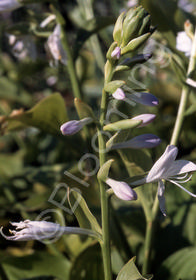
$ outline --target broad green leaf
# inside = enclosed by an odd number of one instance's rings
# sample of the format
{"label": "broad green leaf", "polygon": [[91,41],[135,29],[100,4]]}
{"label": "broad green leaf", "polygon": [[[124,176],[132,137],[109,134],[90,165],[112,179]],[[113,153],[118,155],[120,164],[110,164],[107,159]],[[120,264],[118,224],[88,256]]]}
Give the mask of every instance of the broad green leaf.
{"label": "broad green leaf", "polygon": [[196,275],[196,247],[186,247],[176,252],[168,257],[162,264],[157,274],[157,279],[161,280],[165,280],[165,279],[169,280],[190,279],[195,279]]}
{"label": "broad green leaf", "polygon": [[70,276],[69,280],[102,280],[104,279],[103,268],[102,260],[101,251],[99,244],[95,244],[95,245],[89,247],[85,250],[77,257],[73,263],[70,273]]}
{"label": "broad green leaf", "polygon": [[11,116],[7,117],[7,121],[8,123],[7,127],[7,131],[10,131],[20,129],[23,127],[30,126],[36,127],[46,132],[51,134],[60,135],[60,131],[59,129],[61,124],[68,120],[66,112],[65,104],[63,99],[59,93],[55,93],[47,97],[42,100],[29,110],[25,112],[20,112]]}
{"label": "broad green leaf", "polygon": [[70,206],[72,210],[78,221],[81,228],[91,229],[99,233],[100,234],[102,233],[101,229],[96,219],[91,212],[88,207],[84,199],[80,193],[70,188],[68,197]]}
{"label": "broad green leaf", "polygon": [[47,253],[36,253],[32,255],[23,257],[11,257],[3,260],[1,264],[4,272],[8,279],[11,280],[27,279],[35,277],[46,276],[51,276],[55,277],[60,280],[69,280],[68,276],[70,267],[70,262],[63,256],[54,256]]}
{"label": "broad green leaf", "polygon": [[118,275],[116,280],[139,280],[146,279],[150,279],[153,277],[149,278],[144,278],[139,272],[134,262],[135,262],[135,258],[132,258],[121,270]]}

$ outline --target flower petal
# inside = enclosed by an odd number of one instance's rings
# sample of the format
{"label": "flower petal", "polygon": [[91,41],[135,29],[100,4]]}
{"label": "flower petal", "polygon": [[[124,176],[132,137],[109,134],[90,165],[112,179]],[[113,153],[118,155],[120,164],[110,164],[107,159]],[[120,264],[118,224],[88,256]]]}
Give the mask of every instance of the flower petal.
{"label": "flower petal", "polygon": [[126,183],[121,181],[117,181],[113,179],[109,178],[107,178],[106,182],[113,190],[116,196],[121,199],[124,200],[130,201],[131,200],[135,200],[137,199],[137,195],[135,191]]}
{"label": "flower petal", "polygon": [[178,151],[177,147],[176,147],[173,145],[168,145],[164,153],[155,163],[149,172],[147,176],[146,183],[158,181],[161,179],[167,179],[167,174],[168,170],[170,167],[174,162],[176,158]]}
{"label": "flower petal", "polygon": [[193,163],[193,162],[186,160],[176,160],[176,162],[175,160],[167,171],[166,174],[167,172],[167,178],[175,176],[180,174],[187,173],[191,172],[196,171],[196,164]]}
{"label": "flower petal", "polygon": [[158,183],[158,197],[160,209],[163,215],[166,216],[165,204],[165,200],[164,195],[165,187],[162,180],[161,179]]}

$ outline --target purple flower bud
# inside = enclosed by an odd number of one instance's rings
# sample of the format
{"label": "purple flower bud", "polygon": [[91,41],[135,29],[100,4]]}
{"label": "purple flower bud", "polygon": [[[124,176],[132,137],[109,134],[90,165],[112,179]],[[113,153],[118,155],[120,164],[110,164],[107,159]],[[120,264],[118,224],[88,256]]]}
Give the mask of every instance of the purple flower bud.
{"label": "purple flower bud", "polygon": [[88,124],[92,122],[93,121],[92,118],[85,118],[83,119],[78,121],[76,120],[69,121],[65,123],[62,125],[61,125],[60,129],[63,135],[71,135],[75,134],[83,128],[83,126]]}
{"label": "purple flower bud", "polygon": [[133,101],[140,104],[150,106],[157,106],[159,103],[158,99],[153,95],[149,93],[143,92],[139,93],[138,91],[137,93],[129,94],[127,97]]}
{"label": "purple flower bud", "polygon": [[122,149],[127,148],[138,149],[147,148],[151,148],[155,147],[161,143],[161,139],[157,136],[153,134],[144,134],[135,137],[125,142],[115,144],[110,148],[113,149]]}
{"label": "purple flower bud", "polygon": [[115,59],[119,59],[121,55],[121,48],[119,47],[117,47],[112,51],[111,56],[111,57]]}
{"label": "purple flower bud", "polygon": [[125,95],[124,91],[120,88],[118,88],[112,95],[115,99],[120,100],[121,100],[125,99]]}
{"label": "purple flower bud", "polygon": [[137,195],[135,191],[126,183],[122,181],[117,181],[113,179],[107,177],[106,182],[113,190],[116,196],[121,199],[124,200],[130,201],[131,200],[135,200],[137,199]]}
{"label": "purple flower bud", "polygon": [[142,120],[142,123],[137,127],[140,128],[138,127],[143,127],[147,125],[153,121],[156,117],[156,115],[154,114],[142,114],[137,116],[131,119],[134,120]]}

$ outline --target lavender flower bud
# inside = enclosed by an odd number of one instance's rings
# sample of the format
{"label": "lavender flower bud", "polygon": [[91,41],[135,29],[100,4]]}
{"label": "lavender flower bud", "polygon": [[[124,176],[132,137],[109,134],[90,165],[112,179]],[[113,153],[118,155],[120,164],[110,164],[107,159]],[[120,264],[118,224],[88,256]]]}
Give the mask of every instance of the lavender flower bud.
{"label": "lavender flower bud", "polygon": [[61,125],[60,129],[63,135],[71,135],[75,134],[80,131],[83,127],[84,126],[92,122],[93,121],[92,118],[85,118],[83,119],[78,121],[76,120],[69,121],[65,123],[62,125]]}
{"label": "lavender flower bud", "polygon": [[107,184],[112,188],[114,192],[117,197],[123,200],[129,201],[131,200],[135,200],[137,199],[137,195],[135,191],[126,183],[122,181],[118,181],[110,178],[107,178],[106,181]]}
{"label": "lavender flower bud", "polygon": [[120,58],[121,54],[121,48],[119,47],[117,47],[112,51],[111,56],[113,59],[117,59],[118,60]]}

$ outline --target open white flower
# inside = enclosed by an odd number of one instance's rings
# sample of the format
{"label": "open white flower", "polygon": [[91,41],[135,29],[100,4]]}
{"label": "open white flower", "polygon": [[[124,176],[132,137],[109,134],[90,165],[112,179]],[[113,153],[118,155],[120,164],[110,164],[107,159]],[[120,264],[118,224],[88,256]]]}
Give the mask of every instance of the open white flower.
{"label": "open white flower", "polygon": [[166,149],[162,156],[157,160],[149,172],[147,176],[140,180],[131,183],[131,185],[138,186],[147,183],[158,182],[158,196],[161,210],[164,216],[166,216],[165,205],[164,191],[165,189],[164,180],[168,181],[176,185],[182,189],[190,195],[196,198],[196,195],[192,193],[183,187],[180,183],[184,183],[189,181],[193,175],[187,175],[191,172],[196,171],[196,164],[190,161],[184,160],[175,160],[177,156],[178,151],[177,147],[173,145],[169,145]]}

